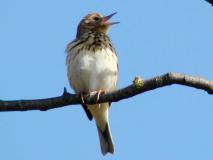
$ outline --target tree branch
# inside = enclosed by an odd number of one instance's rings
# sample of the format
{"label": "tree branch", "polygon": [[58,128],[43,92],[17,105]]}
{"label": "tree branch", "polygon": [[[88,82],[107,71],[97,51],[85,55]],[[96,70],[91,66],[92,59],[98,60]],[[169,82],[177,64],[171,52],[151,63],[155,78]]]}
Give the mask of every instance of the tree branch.
{"label": "tree branch", "polygon": [[[135,78],[132,85],[126,87],[115,91],[111,93],[104,94],[100,96],[99,103],[104,102],[115,102],[128,98],[135,96],[144,92],[150,91],[158,88],[163,87],[174,84],[177,84],[195,88],[200,89],[205,91],[209,94],[213,94],[213,81],[207,80],[203,78],[191,76],[183,74],[177,73],[169,73],[159,76],[146,80],[142,80],[138,77]],[[56,97],[49,98],[45,99],[25,100],[6,101],[0,100],[0,111],[17,111],[38,110],[45,111],[51,109],[57,108],[65,106],[77,104],[81,104],[81,100],[80,95],[67,93],[66,89],[65,87],[63,95]],[[95,104],[96,102],[96,96],[87,96],[89,97],[85,98],[85,103],[90,104]]]}

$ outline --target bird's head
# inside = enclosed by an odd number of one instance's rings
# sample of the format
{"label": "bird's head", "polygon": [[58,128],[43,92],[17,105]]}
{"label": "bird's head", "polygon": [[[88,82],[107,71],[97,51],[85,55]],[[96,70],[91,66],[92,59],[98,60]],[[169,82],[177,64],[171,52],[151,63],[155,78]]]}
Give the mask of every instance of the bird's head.
{"label": "bird's head", "polygon": [[77,34],[77,38],[78,37],[84,33],[88,31],[93,31],[98,32],[107,33],[108,30],[110,26],[116,24],[120,22],[109,22],[109,20],[112,16],[116,14],[116,13],[117,12],[113,13],[107,16],[104,16],[98,13],[92,13],[85,16],[80,22],[78,26]]}

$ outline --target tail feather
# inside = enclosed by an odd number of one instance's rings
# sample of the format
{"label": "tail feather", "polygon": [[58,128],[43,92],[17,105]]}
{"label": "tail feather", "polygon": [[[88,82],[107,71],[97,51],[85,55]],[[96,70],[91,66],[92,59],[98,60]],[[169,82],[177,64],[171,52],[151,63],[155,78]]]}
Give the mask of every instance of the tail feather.
{"label": "tail feather", "polygon": [[100,141],[101,149],[103,155],[106,155],[108,152],[113,154],[114,152],[114,148],[111,134],[110,130],[109,125],[110,124],[106,123],[106,126],[104,131],[103,131],[97,126],[99,137]]}
{"label": "tail feather", "polygon": [[105,155],[109,152],[110,153],[114,153],[114,150],[112,138],[110,131],[110,129],[108,119],[108,113],[109,103],[101,103],[103,104],[89,105],[88,106],[90,111],[96,122],[98,133],[100,141],[101,149],[103,155]]}

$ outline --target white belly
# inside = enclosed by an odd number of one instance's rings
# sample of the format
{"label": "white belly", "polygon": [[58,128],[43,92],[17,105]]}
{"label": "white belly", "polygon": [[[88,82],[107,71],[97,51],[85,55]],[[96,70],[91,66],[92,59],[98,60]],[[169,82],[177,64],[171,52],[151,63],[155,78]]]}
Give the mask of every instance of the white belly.
{"label": "white belly", "polygon": [[[102,90],[106,91],[106,92],[115,90],[117,81],[117,58],[115,54],[109,49],[98,51],[96,53],[92,53],[88,51],[83,50],[79,53],[75,55],[76,54],[69,53],[73,55],[68,57],[68,76],[72,86],[76,92],[100,90]],[[86,54],[84,53],[87,52]]]}

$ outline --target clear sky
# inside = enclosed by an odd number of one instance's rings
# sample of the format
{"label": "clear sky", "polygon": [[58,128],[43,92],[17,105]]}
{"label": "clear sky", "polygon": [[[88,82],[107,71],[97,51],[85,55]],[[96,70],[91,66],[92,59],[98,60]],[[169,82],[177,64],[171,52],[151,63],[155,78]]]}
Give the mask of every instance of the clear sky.
{"label": "clear sky", "polygon": [[[200,76],[213,80],[212,70],[213,66],[213,7],[203,0],[182,0],[176,1],[166,0],[132,1],[127,2],[119,0],[100,1],[96,0],[91,1],[49,0],[38,0],[34,1],[24,0],[1,0],[0,5],[0,99],[7,100],[46,98],[61,95],[65,86],[69,92],[73,92],[69,86],[66,75],[65,56],[64,51],[67,43],[74,39],[78,22],[88,13],[96,11],[106,15],[118,11],[117,15],[113,17],[113,21],[120,21],[121,23],[112,27],[109,33],[119,56],[119,81],[118,88],[130,85],[137,74],[146,79],[172,71]],[[127,160],[132,159],[155,160],[201,160],[213,160],[213,97],[200,90],[174,85],[142,94],[133,98],[121,101],[112,105],[110,112],[110,123],[115,146],[115,154],[103,157],[100,151],[98,136],[94,121],[90,122],[80,106],[70,106],[45,112],[38,111],[16,112],[8,112],[0,113],[0,160],[7,160],[60,160],[86,159],[90,160],[101,159],[118,159]]]}

